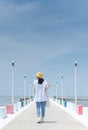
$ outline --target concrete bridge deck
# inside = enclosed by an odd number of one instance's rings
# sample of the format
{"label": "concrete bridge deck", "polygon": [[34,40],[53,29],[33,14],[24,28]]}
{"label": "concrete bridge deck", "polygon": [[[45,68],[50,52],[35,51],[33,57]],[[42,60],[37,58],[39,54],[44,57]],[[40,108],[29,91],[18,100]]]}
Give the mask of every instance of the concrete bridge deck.
{"label": "concrete bridge deck", "polygon": [[64,111],[60,108],[55,105],[56,104],[51,103],[51,106],[48,108],[46,108],[46,113],[45,122],[40,124],[36,123],[37,121],[35,106],[35,103],[32,103],[34,104],[28,106],[27,109],[26,109],[20,114],[11,121],[5,126],[2,128],[0,129],[3,130],[88,130],[88,128],[83,125],[76,120],[70,115],[66,112]]}

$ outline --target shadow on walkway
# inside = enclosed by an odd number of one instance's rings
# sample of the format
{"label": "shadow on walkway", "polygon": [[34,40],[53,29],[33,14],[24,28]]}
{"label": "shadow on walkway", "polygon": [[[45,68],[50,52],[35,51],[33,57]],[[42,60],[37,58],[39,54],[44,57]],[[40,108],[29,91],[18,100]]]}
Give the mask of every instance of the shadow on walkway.
{"label": "shadow on walkway", "polygon": [[59,123],[56,121],[45,121],[42,123]]}

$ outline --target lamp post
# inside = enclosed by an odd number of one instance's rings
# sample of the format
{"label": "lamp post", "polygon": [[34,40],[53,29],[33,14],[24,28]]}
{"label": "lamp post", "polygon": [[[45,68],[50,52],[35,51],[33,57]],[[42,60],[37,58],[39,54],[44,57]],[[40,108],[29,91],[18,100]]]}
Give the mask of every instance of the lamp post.
{"label": "lamp post", "polygon": [[56,100],[57,98],[57,84],[58,82],[56,80]]}
{"label": "lamp post", "polygon": [[14,61],[12,61],[12,105],[14,102]]}
{"label": "lamp post", "polygon": [[75,105],[77,105],[77,61],[75,61]]}
{"label": "lamp post", "polygon": [[24,100],[25,102],[26,90],[26,73],[24,76]]}
{"label": "lamp post", "polygon": [[53,100],[55,96],[55,88],[53,83]]}
{"label": "lamp post", "polygon": [[54,99],[56,99],[56,85],[55,83],[53,88],[54,94]]}
{"label": "lamp post", "polygon": [[31,88],[32,90],[31,85],[31,81],[29,81],[29,83],[30,87],[29,85],[30,90],[29,88],[30,95],[29,93],[31,99],[32,94],[32,92]]}
{"label": "lamp post", "polygon": [[53,85],[53,83],[51,88],[52,90],[52,100],[54,98],[54,94]]}
{"label": "lamp post", "polygon": [[61,91],[62,101],[63,103],[63,74],[61,77]]}
{"label": "lamp post", "polygon": [[51,98],[53,98],[53,88],[51,83],[51,89],[50,87],[51,93]]}

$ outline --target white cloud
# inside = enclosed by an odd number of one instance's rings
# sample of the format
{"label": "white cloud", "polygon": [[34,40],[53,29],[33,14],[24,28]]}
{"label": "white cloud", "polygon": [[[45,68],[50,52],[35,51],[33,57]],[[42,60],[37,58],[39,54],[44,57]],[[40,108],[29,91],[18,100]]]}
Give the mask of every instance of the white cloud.
{"label": "white cloud", "polygon": [[3,23],[7,25],[7,22],[9,26],[11,24],[15,25],[14,24],[10,22],[19,22],[19,20],[21,25],[22,20],[22,16],[24,21],[26,19],[23,17],[28,16],[29,18],[30,20],[30,18],[33,14],[34,13],[38,11],[39,3],[37,2],[31,2],[23,4],[16,4],[12,1],[6,1],[2,0],[4,1],[0,1],[0,15],[1,19],[0,17],[0,23],[3,24]]}

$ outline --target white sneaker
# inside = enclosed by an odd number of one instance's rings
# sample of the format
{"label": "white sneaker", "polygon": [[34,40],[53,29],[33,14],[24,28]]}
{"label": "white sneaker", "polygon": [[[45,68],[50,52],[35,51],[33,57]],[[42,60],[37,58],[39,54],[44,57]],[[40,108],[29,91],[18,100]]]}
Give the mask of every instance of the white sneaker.
{"label": "white sneaker", "polygon": [[41,119],[40,121],[40,117],[37,117],[37,123],[40,123]]}
{"label": "white sneaker", "polygon": [[44,121],[44,117],[41,117],[41,120],[40,120],[42,124]]}

